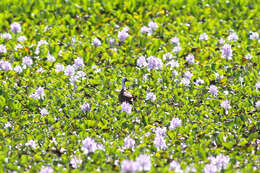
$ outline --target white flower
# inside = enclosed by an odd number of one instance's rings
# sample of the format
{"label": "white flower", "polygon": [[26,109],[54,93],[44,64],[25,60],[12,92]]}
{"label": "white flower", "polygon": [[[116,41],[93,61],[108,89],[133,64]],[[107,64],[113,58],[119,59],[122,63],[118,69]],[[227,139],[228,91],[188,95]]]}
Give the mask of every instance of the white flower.
{"label": "white flower", "polygon": [[73,66],[72,65],[68,65],[65,70],[64,72],[66,76],[73,76],[75,72],[75,70]]}
{"label": "white flower", "polygon": [[156,95],[154,93],[150,92],[148,92],[146,96],[146,100],[148,100],[152,101],[152,102],[156,100]]}
{"label": "white flower", "polygon": [[21,32],[21,25],[19,23],[15,22],[11,24],[11,31],[16,34],[20,32]]}
{"label": "white flower", "polygon": [[170,123],[169,129],[175,129],[177,127],[181,126],[181,120],[177,118],[173,118]]}
{"label": "white flower", "polygon": [[57,74],[59,72],[63,72],[65,68],[64,65],[60,64],[56,64],[55,72],[56,70]]}
{"label": "white flower", "polygon": [[6,46],[1,44],[0,45],[0,53],[7,53]]}
{"label": "white flower", "polygon": [[48,110],[46,108],[42,108],[41,110],[40,108],[40,112],[42,116],[47,115],[49,114]]}
{"label": "white flower", "polygon": [[70,161],[70,163],[71,167],[75,169],[80,167],[82,163],[82,159],[78,157],[74,156],[73,155]]}

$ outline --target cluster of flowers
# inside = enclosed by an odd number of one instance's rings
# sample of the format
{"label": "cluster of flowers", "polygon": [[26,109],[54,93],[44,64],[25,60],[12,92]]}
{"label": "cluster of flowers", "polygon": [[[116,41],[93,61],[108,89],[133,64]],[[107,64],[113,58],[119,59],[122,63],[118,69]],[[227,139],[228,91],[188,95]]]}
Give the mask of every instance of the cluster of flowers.
{"label": "cluster of flowers", "polygon": [[227,167],[229,163],[230,158],[227,156],[225,156],[221,154],[215,157],[211,156],[208,158],[210,161],[210,163],[205,165],[204,169],[204,173],[215,173],[227,168]]}
{"label": "cluster of flowers", "polygon": [[141,56],[137,61],[137,66],[142,67],[140,68],[145,67],[146,67],[150,70],[152,69],[159,70],[157,69],[162,69],[163,65],[163,63],[161,59],[154,56],[150,56],[150,57],[146,59],[144,56]]}
{"label": "cluster of flowers", "polygon": [[151,160],[149,155],[144,154],[140,154],[136,159],[135,161],[129,160],[123,160],[121,164],[121,172],[123,173],[127,173],[131,172],[132,173],[146,171],[150,171],[152,167],[152,165]]}
{"label": "cluster of flowers", "polygon": [[147,33],[149,36],[152,35],[153,31],[155,31],[158,27],[157,23],[152,21],[150,21],[148,25],[148,28],[147,26],[143,26],[140,31],[143,35],[144,34]]}

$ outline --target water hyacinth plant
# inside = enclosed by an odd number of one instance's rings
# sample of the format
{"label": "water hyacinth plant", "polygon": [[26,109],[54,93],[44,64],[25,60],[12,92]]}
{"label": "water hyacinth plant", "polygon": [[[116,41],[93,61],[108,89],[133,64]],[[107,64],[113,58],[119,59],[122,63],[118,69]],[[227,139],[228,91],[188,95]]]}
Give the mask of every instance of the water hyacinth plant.
{"label": "water hyacinth plant", "polygon": [[217,0],[198,1],[172,0],[167,1],[151,0],[132,0],[128,1],[116,0],[75,0],[71,1],[37,0],[1,0],[0,5],[0,167],[0,172],[39,172],[43,173],[66,172],[149,172],[153,173],[184,172],[258,172],[260,149],[259,131],[260,109],[259,16],[259,2],[255,0]]}

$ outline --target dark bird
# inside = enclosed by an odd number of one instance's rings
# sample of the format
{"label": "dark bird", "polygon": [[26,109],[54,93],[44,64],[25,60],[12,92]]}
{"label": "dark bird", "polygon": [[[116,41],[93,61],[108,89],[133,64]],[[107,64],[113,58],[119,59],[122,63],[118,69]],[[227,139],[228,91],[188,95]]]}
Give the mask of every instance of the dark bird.
{"label": "dark bird", "polygon": [[123,103],[121,102],[126,102],[130,104],[133,104],[134,98],[134,97],[131,93],[126,90],[125,86],[125,82],[129,80],[128,79],[124,77],[121,82],[122,82],[122,88],[118,97],[120,102]]}

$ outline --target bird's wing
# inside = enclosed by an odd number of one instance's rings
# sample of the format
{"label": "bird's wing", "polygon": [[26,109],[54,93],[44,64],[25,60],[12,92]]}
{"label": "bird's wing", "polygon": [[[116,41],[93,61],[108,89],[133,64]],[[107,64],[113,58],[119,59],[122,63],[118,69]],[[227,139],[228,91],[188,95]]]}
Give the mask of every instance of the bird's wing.
{"label": "bird's wing", "polygon": [[130,92],[129,93],[126,89],[123,94],[124,96],[129,98],[133,98],[133,96]]}

